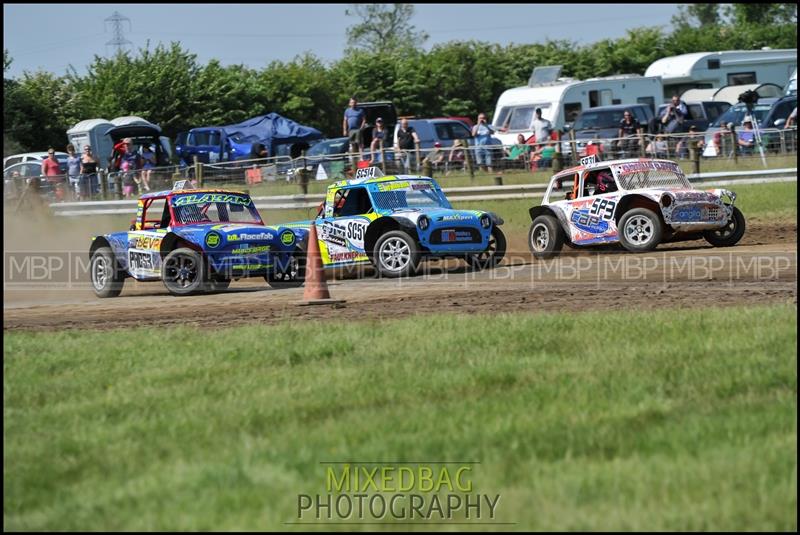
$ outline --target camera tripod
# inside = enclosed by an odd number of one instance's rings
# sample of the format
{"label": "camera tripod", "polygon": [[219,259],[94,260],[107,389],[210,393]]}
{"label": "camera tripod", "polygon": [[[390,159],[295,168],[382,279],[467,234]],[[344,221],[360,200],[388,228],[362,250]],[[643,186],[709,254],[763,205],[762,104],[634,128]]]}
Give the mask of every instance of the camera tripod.
{"label": "camera tripod", "polygon": [[763,164],[766,169],[767,165],[762,139],[762,138],[758,122],[754,114],[754,102],[746,102],[745,105],[752,122],[754,135],[754,140],[755,144],[758,148],[761,158]]}

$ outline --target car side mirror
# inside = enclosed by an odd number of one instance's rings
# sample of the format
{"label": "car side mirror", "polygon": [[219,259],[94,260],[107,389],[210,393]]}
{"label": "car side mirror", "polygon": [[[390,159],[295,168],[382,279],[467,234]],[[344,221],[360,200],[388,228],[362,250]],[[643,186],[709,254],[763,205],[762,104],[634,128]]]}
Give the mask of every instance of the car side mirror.
{"label": "car side mirror", "polygon": [[779,127],[783,126],[786,122],[786,119],[780,118],[782,119],[779,119],[774,122],[774,126]]}
{"label": "car side mirror", "polygon": [[573,127],[573,124],[571,123],[566,123],[563,128],[564,131],[566,132],[570,131]]}

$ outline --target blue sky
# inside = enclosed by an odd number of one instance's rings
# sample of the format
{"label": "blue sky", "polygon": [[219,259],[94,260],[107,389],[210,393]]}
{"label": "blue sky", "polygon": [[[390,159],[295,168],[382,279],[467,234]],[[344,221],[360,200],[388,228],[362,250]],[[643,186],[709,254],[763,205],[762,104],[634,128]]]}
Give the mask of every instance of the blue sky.
{"label": "blue sky", "polygon": [[[259,69],[274,60],[288,61],[307,50],[328,63],[340,59],[346,44],[345,30],[358,19],[344,15],[347,4],[171,4],[120,3],[116,4],[4,4],[4,49],[9,50],[13,63],[6,76],[17,77],[24,71],[46,70],[62,76],[70,63],[83,75],[95,55],[112,55],[114,48],[105,44],[112,39],[111,25],[103,21],[117,11],[131,21],[123,25],[124,35],[136,48],[144,47],[149,38],[151,48],[160,42],[180,41],[183,47],[196,55],[201,65],[216,57],[225,65],[241,63]],[[643,26],[661,26],[669,32],[671,16],[678,12],[678,4],[594,4],[415,4],[414,26],[430,35],[425,47],[454,40],[473,39],[501,44],[542,42],[548,39],[567,39],[583,44],[624,36],[627,30]]]}

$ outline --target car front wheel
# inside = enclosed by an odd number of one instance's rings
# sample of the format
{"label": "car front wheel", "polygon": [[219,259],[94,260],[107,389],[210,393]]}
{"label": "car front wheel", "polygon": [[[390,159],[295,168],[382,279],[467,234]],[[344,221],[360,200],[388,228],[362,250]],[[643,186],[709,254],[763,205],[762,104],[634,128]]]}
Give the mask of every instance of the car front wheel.
{"label": "car front wheel", "polygon": [[377,241],[374,251],[373,260],[380,275],[388,277],[404,277],[413,274],[416,270],[419,263],[420,255],[416,241],[409,234],[404,231],[397,230],[388,232]]}
{"label": "car front wheel", "polygon": [[123,288],[125,278],[124,274],[117,264],[113,251],[110,247],[100,247],[93,254],[90,261],[90,275],[93,289],[96,295],[101,298],[115,297],[119,296]]}
{"label": "car front wheel", "polygon": [[507,246],[505,237],[503,233],[498,227],[494,227],[489,238],[487,248],[484,252],[478,254],[468,255],[467,261],[473,269],[480,270],[492,268],[498,265],[505,255]]}
{"label": "car front wheel", "polygon": [[529,230],[528,239],[529,247],[535,258],[542,259],[550,258],[559,253],[562,248],[564,241],[564,233],[558,221],[554,216],[548,215],[540,215],[534,219]]}
{"label": "car front wheel", "polygon": [[739,242],[745,233],[745,219],[742,213],[738,208],[734,206],[731,217],[723,228],[705,231],[703,235],[706,240],[712,245],[716,247],[727,247],[732,246]]}
{"label": "car front wheel", "polygon": [[632,252],[646,252],[655,249],[661,240],[663,232],[663,227],[657,214],[648,208],[634,208],[624,214],[620,220],[618,228],[620,243],[628,250]]}

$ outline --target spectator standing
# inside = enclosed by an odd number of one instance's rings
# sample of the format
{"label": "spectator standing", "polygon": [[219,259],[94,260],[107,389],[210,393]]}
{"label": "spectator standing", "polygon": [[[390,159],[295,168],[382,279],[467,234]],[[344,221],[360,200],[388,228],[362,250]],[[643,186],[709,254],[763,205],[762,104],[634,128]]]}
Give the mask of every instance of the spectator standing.
{"label": "spectator standing", "polygon": [[490,174],[492,171],[492,161],[490,145],[492,144],[491,138],[494,131],[488,123],[486,116],[483,112],[478,115],[477,124],[473,125],[472,135],[475,139],[475,147],[476,162],[478,166],[486,168]]}
{"label": "spectator standing", "polygon": [[626,109],[623,114],[623,118],[620,122],[619,127],[617,144],[623,158],[630,157],[635,149],[639,144],[639,140],[638,136],[642,133],[642,129],[638,120],[632,115],[631,111]]}
{"label": "spectator standing", "polygon": [[370,158],[372,161],[376,160],[375,154],[380,152],[380,149],[386,141],[386,132],[383,119],[380,117],[375,120],[375,126],[372,131],[372,139],[370,147]]}
{"label": "spectator standing", "polygon": [[413,127],[409,126],[407,118],[402,118],[398,129],[395,141],[395,149],[403,164],[406,173],[409,173],[412,163],[416,166],[415,152],[416,144],[420,141],[418,135]]}
{"label": "spectator standing", "polygon": [[94,185],[99,162],[92,152],[91,146],[86,145],[83,150],[83,154],[80,160],[80,180],[79,195],[81,200],[85,200],[90,199],[93,193]]}
{"label": "spectator standing", "polygon": [[356,146],[359,154],[359,159],[363,159],[362,148],[362,139],[361,130],[366,124],[366,112],[361,108],[357,106],[358,102],[355,97],[351,97],[349,101],[349,107],[344,111],[343,124],[343,135],[348,137],[349,149],[351,152],[355,152],[353,147]]}
{"label": "spectator standing", "polygon": [[671,102],[665,109],[660,121],[664,127],[664,132],[670,134],[679,132],[683,123],[684,119],[688,113],[686,106],[677,95],[673,95]]}
{"label": "spectator standing", "polygon": [[542,112],[541,108],[536,108],[535,113],[535,118],[532,124],[534,134],[536,143],[539,145],[539,148],[544,147],[550,140],[552,132],[552,125],[550,121],[542,118]]}
{"label": "spectator standing", "polygon": [[80,165],[81,157],[76,154],[74,145],[70,143],[66,148],[68,154],[67,161],[67,174],[69,181],[71,191],[76,199],[80,196]]}
{"label": "spectator standing", "polygon": [[142,184],[146,192],[151,190],[149,184],[152,171],[156,166],[156,156],[149,145],[144,145],[142,148],[142,153],[141,157],[142,161]]}
{"label": "spectator standing", "polygon": [[142,160],[140,155],[135,151],[133,142],[131,138],[125,138],[123,142],[125,150],[120,159],[120,170],[124,173],[123,178],[123,194],[127,199],[134,193],[134,186],[140,185],[140,180],[138,176],[138,172],[142,167]]}
{"label": "spectator standing", "polygon": [[48,157],[42,161],[42,175],[46,176],[48,181],[54,189],[56,198],[59,201],[63,201],[65,197],[64,185],[65,177],[61,175],[60,166],[55,156],[55,151],[52,147],[48,149]]}

